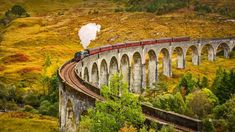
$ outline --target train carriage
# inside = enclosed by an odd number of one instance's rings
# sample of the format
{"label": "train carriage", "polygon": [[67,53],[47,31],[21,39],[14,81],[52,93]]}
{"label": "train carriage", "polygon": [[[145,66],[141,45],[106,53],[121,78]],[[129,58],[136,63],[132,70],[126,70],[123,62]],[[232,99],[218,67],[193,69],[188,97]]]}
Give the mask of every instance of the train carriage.
{"label": "train carriage", "polygon": [[108,44],[110,45],[101,46],[100,48],[100,52],[103,52],[108,51],[113,49],[112,45]]}
{"label": "train carriage", "polygon": [[100,52],[100,47],[96,48],[89,49],[89,54],[92,55],[96,54]]}
{"label": "train carriage", "polygon": [[146,40],[142,40],[141,43],[143,45],[149,45],[156,44],[157,43],[156,39],[150,39]]}
{"label": "train carriage", "polygon": [[190,37],[174,37],[176,38],[172,38],[172,42],[177,42],[190,41]]}
{"label": "train carriage", "polygon": [[163,39],[158,39],[156,40],[158,44],[159,43],[168,43],[172,42],[172,38],[161,38]]}
{"label": "train carriage", "polygon": [[141,42],[139,41],[130,41],[126,42],[126,47],[131,47],[140,46],[141,44]]}
{"label": "train carriage", "polygon": [[120,44],[116,44],[112,45],[113,49],[117,49],[126,48],[126,44],[124,43],[118,43]]}

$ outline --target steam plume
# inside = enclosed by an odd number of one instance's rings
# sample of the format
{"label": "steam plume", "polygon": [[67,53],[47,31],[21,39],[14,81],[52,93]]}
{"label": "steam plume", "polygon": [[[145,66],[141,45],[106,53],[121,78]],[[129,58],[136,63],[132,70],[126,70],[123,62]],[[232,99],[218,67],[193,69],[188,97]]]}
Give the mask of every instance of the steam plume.
{"label": "steam plume", "polygon": [[88,24],[87,24],[81,27],[78,33],[78,35],[81,41],[81,43],[84,49],[86,49],[89,45],[91,41],[96,39],[97,33],[100,32],[101,26],[101,25],[94,23],[90,23]]}

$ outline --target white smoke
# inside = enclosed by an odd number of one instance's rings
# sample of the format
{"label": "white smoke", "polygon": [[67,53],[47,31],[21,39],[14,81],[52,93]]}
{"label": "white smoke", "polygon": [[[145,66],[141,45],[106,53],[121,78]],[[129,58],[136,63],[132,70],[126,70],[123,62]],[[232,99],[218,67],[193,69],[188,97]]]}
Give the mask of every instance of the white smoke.
{"label": "white smoke", "polygon": [[81,43],[84,49],[86,49],[89,45],[91,41],[96,39],[97,33],[100,32],[101,26],[101,25],[94,23],[90,23],[88,24],[87,24],[81,27],[78,33],[78,35],[81,41]]}

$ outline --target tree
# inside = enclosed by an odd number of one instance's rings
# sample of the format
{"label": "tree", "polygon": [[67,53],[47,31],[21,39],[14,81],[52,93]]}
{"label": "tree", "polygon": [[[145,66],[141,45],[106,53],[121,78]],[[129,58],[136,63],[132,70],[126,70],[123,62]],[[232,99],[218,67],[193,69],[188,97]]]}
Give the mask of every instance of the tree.
{"label": "tree", "polygon": [[171,94],[166,94],[158,95],[154,101],[152,103],[154,107],[160,108],[165,110],[172,111],[179,113],[184,113],[186,109],[186,105],[181,94],[178,91],[175,95]]}
{"label": "tree", "polygon": [[203,75],[202,81],[200,83],[199,87],[202,88],[208,88],[209,84],[208,83],[208,78],[204,76]]}
{"label": "tree", "polygon": [[128,88],[126,84],[121,81],[122,80],[122,76],[117,75],[119,74],[114,74],[114,75],[111,80],[109,86],[103,86],[101,90],[102,95],[105,97],[106,101],[104,102],[96,102],[95,109],[89,109],[88,111],[88,115],[82,117],[81,120],[81,124],[86,125],[91,125],[86,127],[81,125],[79,126],[79,130],[84,129],[89,129],[89,131],[102,131],[106,132],[113,131],[117,131],[125,126],[125,124],[130,125],[131,125],[136,128],[139,128],[143,123],[145,119],[143,114],[142,113],[141,105],[139,104],[138,99],[137,97],[128,92]]}
{"label": "tree", "polygon": [[204,89],[195,91],[196,92],[191,93],[186,96],[186,103],[189,110],[189,112],[193,112],[190,114],[195,114],[195,116],[201,118],[205,116],[206,115],[211,113],[214,106],[217,105],[218,101],[218,99],[209,89],[205,88]]}
{"label": "tree", "polygon": [[23,16],[21,15],[26,14],[26,10],[21,6],[19,5],[15,5],[11,8],[11,12],[16,15]]}
{"label": "tree", "polygon": [[159,83],[154,83],[153,87],[154,85],[154,87],[149,89],[149,91],[148,91],[151,97],[152,96],[155,98],[157,95],[163,93],[161,92],[166,92],[167,90],[167,85],[163,82],[157,82]]}
{"label": "tree", "polygon": [[34,91],[32,91],[28,92],[24,97],[23,100],[26,105],[29,105],[35,107],[39,107],[40,106],[40,102],[38,94]]}
{"label": "tree", "polygon": [[195,79],[193,77],[191,73],[186,73],[180,80],[178,86],[178,88],[180,88],[182,94],[185,95],[186,93],[186,95],[190,93],[196,86],[196,84],[197,84]]}
{"label": "tree", "polygon": [[235,92],[235,74],[234,70],[228,71],[225,70],[220,67],[217,71],[216,74],[216,76],[213,82],[212,87],[213,88],[211,88],[213,92],[218,98],[221,104],[225,102],[226,102],[226,100],[230,99]]}
{"label": "tree", "polygon": [[212,121],[211,119],[204,119],[203,122],[203,131],[208,132],[215,132],[216,131]]}
{"label": "tree", "polygon": [[224,104],[216,106],[213,110],[213,114],[214,118],[218,120],[219,119],[225,120],[225,121],[228,126],[224,129],[228,129],[224,131],[235,131],[235,108],[234,110],[235,106],[235,95],[233,95],[231,99],[227,100]]}

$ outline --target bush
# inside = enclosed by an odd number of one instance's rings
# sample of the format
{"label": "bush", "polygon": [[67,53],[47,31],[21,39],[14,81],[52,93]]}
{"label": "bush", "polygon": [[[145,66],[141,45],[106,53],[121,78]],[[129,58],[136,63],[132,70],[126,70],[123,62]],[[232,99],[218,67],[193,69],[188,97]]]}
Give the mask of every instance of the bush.
{"label": "bush", "polygon": [[19,109],[16,103],[14,102],[7,102],[6,105],[5,109],[7,110],[5,111],[15,111]]}
{"label": "bush", "polygon": [[0,26],[3,25],[5,26],[6,25],[12,21],[13,20],[20,17],[28,17],[30,16],[22,6],[18,5],[14,5],[13,7],[5,12],[5,16],[1,19],[0,20]]}
{"label": "bush", "polygon": [[115,10],[115,12],[123,12],[124,10],[125,9],[121,8],[118,6]]}
{"label": "bush", "polygon": [[26,15],[26,11],[22,6],[18,5],[14,5],[11,9],[11,12],[16,15],[23,16],[21,15]]}
{"label": "bush", "polygon": [[5,111],[6,109],[6,105],[7,101],[4,99],[0,99],[0,110],[1,110]]}
{"label": "bush", "polygon": [[196,11],[202,13],[211,13],[212,11],[211,7],[206,4],[201,4],[198,2],[197,1],[194,5],[194,11]]}
{"label": "bush", "polygon": [[49,111],[51,104],[49,101],[45,100],[41,102],[40,105],[39,109],[39,113],[45,115],[49,115]]}
{"label": "bush", "polygon": [[198,117],[201,118],[208,114],[212,113],[212,108],[213,110],[214,106],[218,104],[218,100],[216,96],[208,89],[204,88],[205,89],[194,91],[196,92],[190,93],[190,94],[186,96],[186,103],[189,110],[189,111],[194,112],[190,114],[194,114]]}
{"label": "bush", "polygon": [[28,93],[23,99],[25,104],[28,105],[35,107],[39,107],[40,106],[40,102],[39,97],[36,93],[32,92]]}
{"label": "bush", "polygon": [[181,78],[177,87],[178,87],[183,95],[186,95],[190,93],[190,91],[191,93],[193,89],[197,87],[197,83],[195,78],[193,77],[191,73],[185,73],[187,74],[183,74],[185,75]]}
{"label": "bush", "polygon": [[216,73],[216,76],[214,80],[212,85],[212,89],[213,93],[217,96],[221,104],[225,102],[232,97],[233,94],[235,94],[235,72],[234,70],[228,71],[224,70],[226,69],[219,68]]}
{"label": "bush", "polygon": [[157,11],[156,5],[152,4],[150,4],[146,6],[146,11],[149,12],[153,13]]}
{"label": "bush", "polygon": [[170,111],[173,111],[177,113],[185,113],[186,109],[186,105],[181,94],[179,92],[174,95],[170,94],[158,95],[156,99],[152,102],[153,106],[159,108]]}
{"label": "bush", "polygon": [[173,126],[164,125],[161,129],[160,132],[176,132],[176,131]]}
{"label": "bush", "polygon": [[48,111],[48,115],[52,116],[57,117],[59,112],[59,103],[57,102],[55,103],[52,105],[51,104]]}
{"label": "bush", "polygon": [[33,110],[34,108],[33,107],[29,105],[25,105],[23,111],[25,112],[29,112]]}
{"label": "bush", "polygon": [[215,119],[224,120],[225,120],[226,123],[224,123],[223,129],[226,129],[227,127],[227,131],[229,130],[234,131],[235,129],[235,108],[234,110],[235,106],[235,97],[234,95],[231,99],[227,100],[224,104],[216,106],[213,110],[213,114]]}
{"label": "bush", "polygon": [[204,119],[203,122],[203,131],[208,132],[215,132],[216,131],[213,123],[211,119]]}

